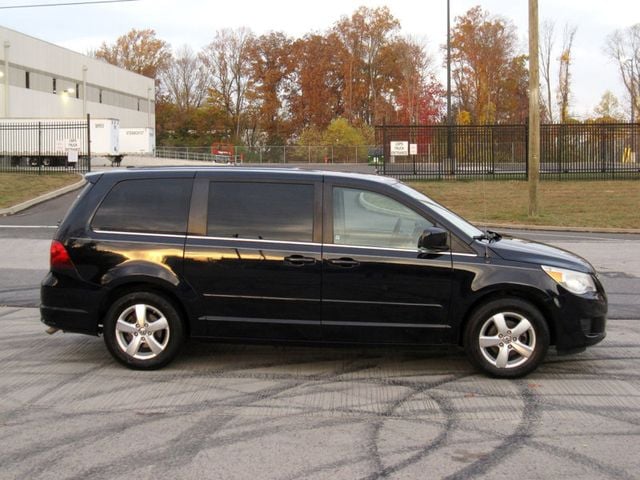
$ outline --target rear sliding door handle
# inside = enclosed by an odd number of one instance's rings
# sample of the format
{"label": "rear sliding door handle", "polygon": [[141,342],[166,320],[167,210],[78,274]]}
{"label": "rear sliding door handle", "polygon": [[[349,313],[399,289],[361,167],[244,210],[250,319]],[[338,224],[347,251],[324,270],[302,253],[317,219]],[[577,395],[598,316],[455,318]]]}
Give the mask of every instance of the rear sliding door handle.
{"label": "rear sliding door handle", "polygon": [[307,257],[300,255],[291,255],[284,258],[284,263],[294,266],[301,266],[308,265],[316,263],[316,259],[311,257]]}
{"label": "rear sliding door handle", "polygon": [[332,265],[338,266],[344,268],[352,268],[360,265],[360,262],[357,261],[351,258],[346,258],[342,258],[332,259],[328,260],[328,263]]}

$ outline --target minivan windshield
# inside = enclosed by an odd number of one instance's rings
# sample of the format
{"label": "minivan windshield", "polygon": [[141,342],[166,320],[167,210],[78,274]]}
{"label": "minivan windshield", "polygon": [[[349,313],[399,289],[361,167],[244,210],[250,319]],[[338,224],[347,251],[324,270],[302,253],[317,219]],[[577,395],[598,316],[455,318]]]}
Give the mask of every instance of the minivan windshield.
{"label": "minivan windshield", "polygon": [[425,195],[402,183],[399,182],[392,185],[396,188],[406,194],[419,201],[460,230],[470,238],[478,237],[483,235],[482,231],[456,214],[446,208]]}

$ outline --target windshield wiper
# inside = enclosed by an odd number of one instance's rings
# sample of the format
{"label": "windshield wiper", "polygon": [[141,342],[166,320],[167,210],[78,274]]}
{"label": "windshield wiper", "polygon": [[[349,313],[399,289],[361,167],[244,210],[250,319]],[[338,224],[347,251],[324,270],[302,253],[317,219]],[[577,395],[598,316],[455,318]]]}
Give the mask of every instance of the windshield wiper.
{"label": "windshield wiper", "polygon": [[486,240],[490,242],[493,241],[497,241],[501,239],[502,237],[503,236],[498,233],[490,230],[486,230],[480,235],[479,235],[472,237],[476,240]]}

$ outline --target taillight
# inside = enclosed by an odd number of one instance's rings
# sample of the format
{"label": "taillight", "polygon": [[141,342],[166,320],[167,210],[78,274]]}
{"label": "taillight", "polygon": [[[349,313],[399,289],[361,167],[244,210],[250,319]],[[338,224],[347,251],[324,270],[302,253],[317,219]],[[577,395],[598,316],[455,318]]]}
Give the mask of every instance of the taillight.
{"label": "taillight", "polygon": [[54,239],[51,244],[50,251],[50,265],[51,269],[67,269],[75,267],[72,262],[66,249],[62,243]]}

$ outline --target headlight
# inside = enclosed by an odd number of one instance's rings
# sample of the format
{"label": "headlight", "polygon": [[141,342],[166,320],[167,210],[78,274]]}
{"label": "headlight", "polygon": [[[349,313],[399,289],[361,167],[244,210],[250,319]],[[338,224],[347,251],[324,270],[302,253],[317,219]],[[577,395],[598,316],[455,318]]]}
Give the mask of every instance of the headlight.
{"label": "headlight", "polygon": [[596,292],[596,287],[591,275],[585,273],[554,267],[544,266],[543,264],[542,268],[549,276],[559,284],[572,293],[580,295],[589,292]]}

